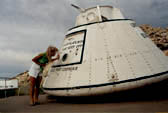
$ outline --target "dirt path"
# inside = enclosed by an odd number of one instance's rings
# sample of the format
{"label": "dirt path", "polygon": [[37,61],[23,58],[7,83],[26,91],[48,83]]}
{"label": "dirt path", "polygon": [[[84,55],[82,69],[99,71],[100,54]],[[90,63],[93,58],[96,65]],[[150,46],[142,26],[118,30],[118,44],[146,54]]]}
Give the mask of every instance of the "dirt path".
{"label": "dirt path", "polygon": [[164,112],[168,111],[168,99],[157,100],[153,100],[147,101],[149,100],[139,101],[122,101],[106,102],[94,103],[94,99],[93,101],[89,100],[88,102],[83,103],[82,101],[77,103],[73,102],[61,102],[53,99],[52,101],[47,100],[46,95],[40,95],[40,105],[33,106],[29,106],[29,96],[23,96],[17,97],[19,96],[10,97],[2,99],[0,99],[0,112],[43,112],[93,112],[117,112]]}

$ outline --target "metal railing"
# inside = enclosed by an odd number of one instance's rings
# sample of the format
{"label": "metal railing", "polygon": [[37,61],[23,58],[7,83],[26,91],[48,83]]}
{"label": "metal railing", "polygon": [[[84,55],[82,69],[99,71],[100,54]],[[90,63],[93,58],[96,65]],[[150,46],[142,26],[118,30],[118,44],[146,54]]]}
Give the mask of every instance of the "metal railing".
{"label": "metal railing", "polygon": [[9,81],[11,79],[7,77],[0,77],[0,91],[3,92],[4,90],[4,96],[6,99],[7,95],[7,91],[13,89],[17,89],[17,88],[13,86],[15,85],[7,85],[7,81]]}

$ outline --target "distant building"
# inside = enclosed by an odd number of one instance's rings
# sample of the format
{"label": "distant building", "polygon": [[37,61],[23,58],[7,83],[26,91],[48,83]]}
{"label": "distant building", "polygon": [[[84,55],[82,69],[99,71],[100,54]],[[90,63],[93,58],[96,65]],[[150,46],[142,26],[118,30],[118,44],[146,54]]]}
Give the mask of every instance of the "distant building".
{"label": "distant building", "polygon": [[18,87],[18,80],[17,79],[13,79],[1,77],[0,80],[0,90],[4,90],[13,89],[17,89]]}

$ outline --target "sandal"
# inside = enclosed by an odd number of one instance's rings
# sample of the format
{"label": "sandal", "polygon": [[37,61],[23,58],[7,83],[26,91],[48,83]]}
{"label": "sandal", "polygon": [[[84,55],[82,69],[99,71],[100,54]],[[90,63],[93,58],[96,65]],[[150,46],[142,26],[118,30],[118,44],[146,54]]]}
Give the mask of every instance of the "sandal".
{"label": "sandal", "polygon": [[35,102],[35,105],[39,105],[40,103],[39,102]]}
{"label": "sandal", "polygon": [[35,106],[35,103],[31,102],[30,103],[29,105],[31,106]]}

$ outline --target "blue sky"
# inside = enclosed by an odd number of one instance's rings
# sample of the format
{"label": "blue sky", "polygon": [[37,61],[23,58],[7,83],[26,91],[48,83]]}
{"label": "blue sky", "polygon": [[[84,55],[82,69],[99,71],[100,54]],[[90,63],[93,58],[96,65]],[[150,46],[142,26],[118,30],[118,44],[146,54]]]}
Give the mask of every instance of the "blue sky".
{"label": "blue sky", "polygon": [[60,47],[61,44],[68,29],[74,26],[76,17],[80,13],[69,5],[72,3],[81,6],[79,7],[87,8],[92,6],[101,5],[111,5],[120,8],[126,18],[130,18],[135,20],[137,24],[150,24],[153,26],[168,27],[168,12],[167,14],[168,6],[168,0],[0,0],[0,60],[0,77],[11,77],[16,75],[29,69],[31,65],[31,61],[32,57],[36,55],[37,53],[42,52],[50,45],[54,45]]}

